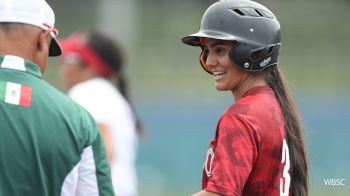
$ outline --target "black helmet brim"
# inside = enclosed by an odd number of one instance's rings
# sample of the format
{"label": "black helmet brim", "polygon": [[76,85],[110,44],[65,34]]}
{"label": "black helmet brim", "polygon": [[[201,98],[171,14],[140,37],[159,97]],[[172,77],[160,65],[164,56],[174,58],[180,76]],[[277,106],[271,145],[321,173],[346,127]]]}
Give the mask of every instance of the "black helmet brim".
{"label": "black helmet brim", "polygon": [[200,31],[191,35],[186,36],[181,39],[183,43],[188,45],[195,46],[201,46],[201,44],[199,38],[212,38],[214,39],[232,41],[237,40],[237,37],[233,36],[232,35],[216,31],[211,31],[207,30],[205,31]]}

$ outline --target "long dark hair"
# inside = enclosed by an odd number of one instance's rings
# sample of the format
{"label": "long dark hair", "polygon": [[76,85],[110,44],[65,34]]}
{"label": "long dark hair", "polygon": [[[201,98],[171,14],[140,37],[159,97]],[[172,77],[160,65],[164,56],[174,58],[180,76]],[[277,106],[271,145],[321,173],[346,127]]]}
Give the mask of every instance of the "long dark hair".
{"label": "long dark hair", "polygon": [[116,77],[116,81],[115,84],[117,88],[124,97],[129,103],[134,113],[136,120],[136,130],[139,136],[146,134],[144,128],[139,118],[136,113],[133,105],[129,96],[127,80],[125,74],[123,65],[125,64],[124,53],[120,46],[113,40],[107,36],[99,32],[93,32],[87,34],[87,43],[110,67],[113,71],[113,73]]}
{"label": "long dark hair", "polygon": [[285,126],[287,138],[287,143],[289,148],[290,160],[291,183],[290,187],[291,195],[296,196],[308,196],[308,164],[307,153],[305,148],[304,133],[304,129],[302,125],[300,116],[295,103],[291,95],[291,93],[286,83],[284,76],[281,72],[278,65],[273,65],[265,69],[267,83],[269,84],[275,93],[283,114],[285,122]]}

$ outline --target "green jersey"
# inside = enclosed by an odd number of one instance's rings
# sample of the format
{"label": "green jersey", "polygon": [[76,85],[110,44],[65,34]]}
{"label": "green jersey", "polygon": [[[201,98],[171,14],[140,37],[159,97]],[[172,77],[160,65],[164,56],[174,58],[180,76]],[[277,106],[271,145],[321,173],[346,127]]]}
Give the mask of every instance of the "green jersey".
{"label": "green jersey", "polygon": [[8,55],[0,58],[0,180],[0,196],[20,196],[27,195],[40,196],[103,195],[114,195],[111,181],[110,172],[102,140],[95,122],[87,112],[69,98],[43,80],[38,66],[19,57]]}

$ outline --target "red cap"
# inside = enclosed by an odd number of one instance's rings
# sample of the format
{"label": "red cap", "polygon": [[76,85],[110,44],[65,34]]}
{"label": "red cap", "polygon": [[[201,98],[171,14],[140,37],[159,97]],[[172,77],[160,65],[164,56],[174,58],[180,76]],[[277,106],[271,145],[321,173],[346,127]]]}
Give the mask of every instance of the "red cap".
{"label": "red cap", "polygon": [[96,70],[98,72],[105,77],[109,77],[112,73],[112,69],[110,67],[97,52],[86,43],[86,40],[84,36],[79,34],[73,34],[73,35],[66,39],[62,39],[58,41],[62,49],[62,54],[63,58],[64,58],[70,55],[74,55],[79,57],[82,62]]}

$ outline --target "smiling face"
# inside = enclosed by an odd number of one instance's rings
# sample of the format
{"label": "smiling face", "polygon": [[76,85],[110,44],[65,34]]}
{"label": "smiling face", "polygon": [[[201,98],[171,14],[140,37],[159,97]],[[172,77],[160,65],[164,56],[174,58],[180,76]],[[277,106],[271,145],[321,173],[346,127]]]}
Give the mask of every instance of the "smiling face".
{"label": "smiling face", "polygon": [[212,73],[215,84],[216,89],[221,91],[225,91],[230,90],[234,93],[244,82],[249,76],[249,72],[241,70],[235,65],[233,63],[230,58],[230,52],[234,46],[233,42],[231,41],[217,40],[219,39],[204,38],[204,47],[207,51],[207,57],[205,61],[205,69]]}

